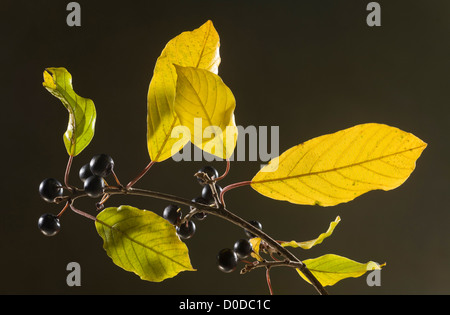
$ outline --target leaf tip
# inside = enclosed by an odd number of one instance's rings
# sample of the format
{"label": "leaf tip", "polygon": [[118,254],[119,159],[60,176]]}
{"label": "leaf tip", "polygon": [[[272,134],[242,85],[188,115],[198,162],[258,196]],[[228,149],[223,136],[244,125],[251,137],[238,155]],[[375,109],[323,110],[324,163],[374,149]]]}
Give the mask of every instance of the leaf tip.
{"label": "leaf tip", "polygon": [[51,70],[51,68],[46,68],[43,73],[43,76],[44,82],[42,83],[45,88],[56,89],[55,78],[54,80],[53,74]]}

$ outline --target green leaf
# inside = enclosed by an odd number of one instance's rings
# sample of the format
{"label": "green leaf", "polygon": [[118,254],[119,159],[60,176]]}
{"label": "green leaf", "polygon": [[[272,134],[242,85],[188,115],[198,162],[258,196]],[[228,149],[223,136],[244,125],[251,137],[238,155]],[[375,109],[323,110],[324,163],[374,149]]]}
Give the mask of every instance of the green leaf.
{"label": "green leaf", "polygon": [[104,241],[104,248],[109,256],[116,265],[128,271],[133,272],[138,275],[141,279],[155,282],[159,282],[165,279],[173,277],[182,271],[193,271],[188,254],[187,246],[180,240],[176,233],[175,227],[166,220],[150,211],[142,210],[130,206],[109,207],[98,214],[95,223],[97,231]]}
{"label": "green leaf", "polygon": [[[385,264],[380,265],[372,261],[365,263],[360,263],[344,257],[332,254],[327,254],[317,258],[304,260],[303,262],[311,272],[323,286],[331,286],[341,280],[352,277],[355,278],[364,275],[367,271],[376,270],[380,270]],[[306,281],[309,282],[307,278],[297,269],[298,274]]]}
{"label": "green leaf", "polygon": [[44,80],[43,85],[49,92],[60,100],[69,112],[69,120],[67,130],[64,134],[63,139],[67,151],[70,156],[76,156],[90,143],[94,135],[96,116],[96,111],[93,100],[81,97],[74,92],[72,85],[72,75],[64,68],[46,68],[43,74]]}
{"label": "green leaf", "polygon": [[[201,149],[209,153],[217,156],[223,159],[228,158],[233,154],[237,138],[237,129],[235,125],[234,114],[236,103],[234,96],[230,89],[227,87],[219,76],[207,70],[191,67],[183,67],[175,65],[178,77],[176,87],[176,94],[174,104],[174,109],[182,125],[190,129],[191,142]],[[204,135],[211,132],[211,136]]]}
{"label": "green leaf", "polygon": [[326,238],[330,236],[333,232],[335,228],[340,221],[340,217],[339,216],[334,220],[336,221],[331,222],[327,231],[323,233],[322,233],[315,239],[309,241],[297,242],[298,241],[283,242],[280,244],[284,247],[293,247],[295,248],[300,247],[304,249],[309,249],[316,245],[320,244]]}

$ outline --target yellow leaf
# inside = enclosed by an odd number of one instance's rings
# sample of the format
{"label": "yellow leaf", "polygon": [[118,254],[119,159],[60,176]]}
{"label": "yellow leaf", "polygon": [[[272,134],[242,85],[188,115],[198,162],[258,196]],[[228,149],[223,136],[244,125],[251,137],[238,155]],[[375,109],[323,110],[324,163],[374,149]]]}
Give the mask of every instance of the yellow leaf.
{"label": "yellow leaf", "polygon": [[220,63],[219,47],[220,45],[219,36],[211,21],[208,21],[196,30],[182,33],[168,42],[157,61],[155,67],[153,76],[149,88],[147,100],[147,142],[149,154],[152,161],[159,162],[163,161],[171,157],[175,153],[182,149],[189,139],[185,138],[180,139],[171,137],[172,132],[175,127],[179,125],[179,121],[174,111],[173,106],[177,77],[173,64],[180,65],[186,67],[194,67],[208,70],[214,73],[218,73],[218,67]]}
{"label": "yellow leaf", "polygon": [[[317,258],[304,260],[303,262],[320,283],[324,286],[331,286],[341,280],[352,277],[355,278],[364,275],[367,271],[380,270],[385,264],[380,265],[372,261],[365,263],[360,263],[344,257],[332,254],[327,254]],[[305,281],[309,282],[309,280],[302,274],[300,270],[296,269],[299,274]]]}
{"label": "yellow leaf", "polygon": [[236,129],[229,129],[235,127],[234,116],[234,111],[236,104],[233,94],[218,75],[206,70],[190,67],[183,67],[176,65],[177,75],[178,76],[174,106],[175,111],[182,125],[189,128],[191,137],[191,142],[201,149],[209,153],[225,159],[231,156],[235,148],[237,135]]}
{"label": "yellow leaf", "polygon": [[257,237],[253,238],[252,238],[248,241],[251,243],[252,247],[252,251],[251,256],[259,261],[263,261],[264,259],[259,255],[259,251],[261,242],[261,238]]}
{"label": "yellow leaf", "polygon": [[325,233],[321,233],[318,238],[309,241],[299,242],[293,241],[280,243],[284,247],[300,247],[304,249],[309,249],[316,245],[320,244],[326,238],[330,236],[333,232],[335,228],[340,221],[340,217],[339,216],[334,220],[336,221],[331,222],[328,229]]}
{"label": "yellow leaf", "polygon": [[251,186],[260,193],[268,197],[279,200],[284,200],[298,204],[330,206],[349,201],[369,191],[379,189],[387,191],[396,188],[406,181],[415,168],[416,162],[427,145],[423,141],[412,134],[403,131],[397,128],[375,123],[368,123],[359,125],[331,134],[318,137],[296,146],[286,151],[259,171],[251,181]]}

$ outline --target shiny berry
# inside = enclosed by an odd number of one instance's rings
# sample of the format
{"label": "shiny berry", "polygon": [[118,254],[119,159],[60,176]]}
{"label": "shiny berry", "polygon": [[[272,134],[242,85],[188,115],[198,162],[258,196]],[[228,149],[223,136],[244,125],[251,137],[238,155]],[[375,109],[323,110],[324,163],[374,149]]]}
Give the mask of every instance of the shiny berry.
{"label": "shiny berry", "polygon": [[38,227],[43,234],[47,236],[53,236],[57,234],[60,230],[60,222],[58,217],[52,214],[45,213],[38,220]]}
{"label": "shiny berry", "polygon": [[93,174],[101,177],[105,177],[109,175],[112,171],[114,167],[114,162],[112,158],[109,155],[105,154],[100,154],[95,156],[91,159],[91,160],[89,164],[91,170]]}
{"label": "shiny berry", "polygon": [[42,198],[46,201],[49,202],[53,202],[56,197],[61,197],[63,194],[63,190],[62,185],[60,182],[53,178],[47,178],[42,181],[39,186],[39,193]]}
{"label": "shiny berry", "polygon": [[167,206],[166,206],[163,212],[163,218],[165,218],[170,223],[174,225],[178,222],[177,221],[181,219],[182,215],[182,213],[180,209],[177,205],[172,204]]}
{"label": "shiny berry", "polygon": [[229,273],[235,270],[237,265],[238,259],[237,255],[236,254],[232,249],[226,248],[220,251],[217,256],[217,263],[219,270],[220,270],[226,273]]}
{"label": "shiny berry", "polygon": [[103,178],[99,176],[94,175],[87,178],[84,183],[84,190],[88,196],[92,197],[93,198],[100,197],[104,192],[104,186],[105,188],[104,180]]}
{"label": "shiny berry", "polygon": [[176,227],[176,230],[177,234],[180,238],[187,239],[191,238],[195,233],[196,229],[196,226],[194,222],[192,221],[188,221]]}
{"label": "shiny berry", "polygon": [[79,171],[79,177],[83,182],[89,177],[93,175],[94,175],[91,170],[90,167],[89,163],[82,166]]}
{"label": "shiny berry", "polygon": [[248,239],[241,239],[237,241],[236,241],[233,248],[239,259],[242,259],[247,257],[251,254],[252,250],[252,246]]}

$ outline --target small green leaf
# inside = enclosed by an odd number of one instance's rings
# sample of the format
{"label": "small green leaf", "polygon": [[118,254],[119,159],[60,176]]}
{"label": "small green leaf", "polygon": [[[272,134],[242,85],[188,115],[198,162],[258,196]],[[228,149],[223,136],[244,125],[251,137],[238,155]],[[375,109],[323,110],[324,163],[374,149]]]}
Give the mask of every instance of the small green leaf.
{"label": "small green leaf", "polygon": [[284,247],[300,247],[304,249],[309,249],[316,245],[320,244],[326,238],[330,236],[333,232],[335,228],[340,221],[340,217],[339,216],[334,220],[336,221],[331,222],[329,227],[327,231],[325,233],[321,233],[317,238],[309,241],[299,242],[293,241],[280,243]]}
{"label": "small green leaf", "polygon": [[43,74],[44,80],[43,85],[49,92],[60,100],[69,112],[69,119],[68,126],[63,138],[67,152],[71,156],[76,156],[90,143],[94,135],[96,116],[96,110],[93,101],[89,99],[81,97],[74,92],[72,85],[72,75],[64,68],[46,68]]}
{"label": "small green leaf", "polygon": [[[344,257],[332,254],[327,254],[317,258],[304,260],[303,262],[311,272],[323,286],[331,286],[341,280],[352,277],[355,278],[364,275],[367,271],[376,270],[380,270],[385,264],[380,265],[372,261],[365,263],[360,263]],[[296,270],[305,281],[309,282],[299,269]]]}
{"label": "small green leaf", "polygon": [[179,238],[173,225],[161,217],[150,211],[142,210],[130,206],[109,207],[98,214],[95,223],[97,231],[104,241],[103,246],[107,253],[116,265],[128,271],[133,272],[138,275],[141,279],[149,281],[158,282],[173,277],[182,271],[193,271],[189,258],[187,246]]}

